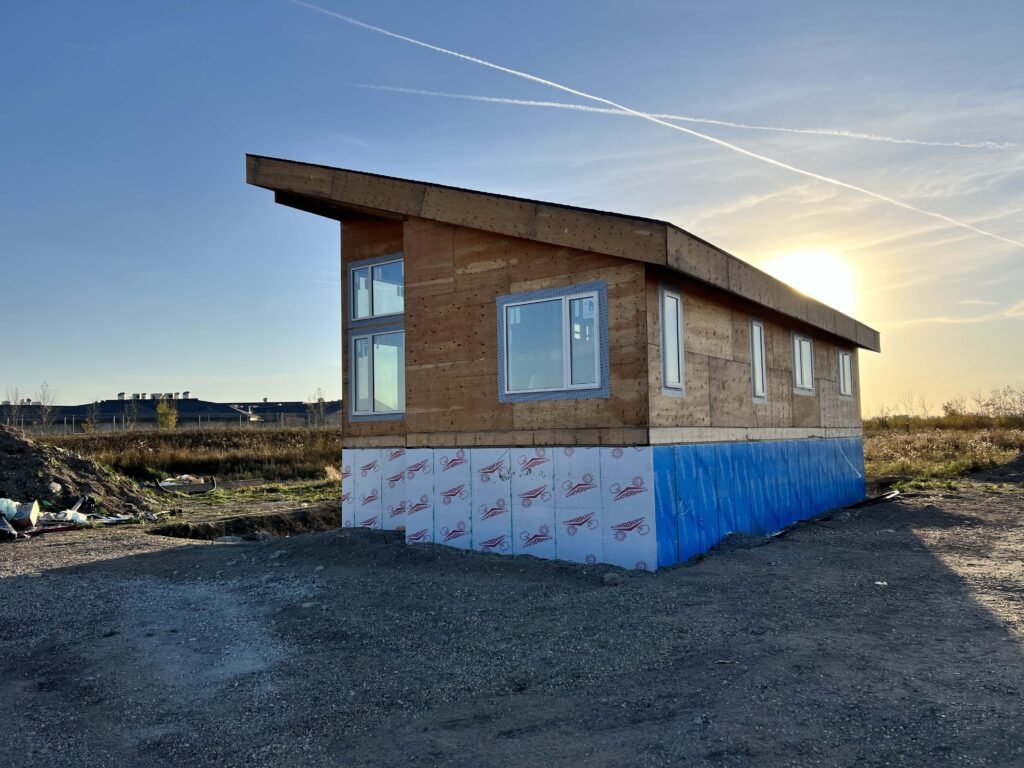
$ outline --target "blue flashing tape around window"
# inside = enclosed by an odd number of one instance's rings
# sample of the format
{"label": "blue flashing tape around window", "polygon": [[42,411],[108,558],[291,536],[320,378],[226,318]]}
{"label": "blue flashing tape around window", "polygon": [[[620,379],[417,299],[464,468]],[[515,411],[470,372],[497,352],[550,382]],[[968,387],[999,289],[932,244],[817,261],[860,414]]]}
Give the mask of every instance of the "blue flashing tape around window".
{"label": "blue flashing tape around window", "polygon": [[[608,350],[607,284],[604,280],[590,283],[579,284],[497,297],[498,387],[498,402],[508,403],[553,400],[604,398],[610,397],[610,374]],[[505,306],[511,303],[558,298],[588,291],[596,292],[598,297],[598,325],[600,329],[599,352],[600,386],[592,389],[570,389],[539,392],[506,393],[505,330],[504,324]]]}
{"label": "blue flashing tape around window", "polygon": [[[861,500],[865,493],[863,443],[861,438],[818,439],[658,446],[654,450],[655,493],[659,568],[707,552],[732,532],[756,535],[771,534],[795,522]],[[677,548],[673,561],[672,544]]]}

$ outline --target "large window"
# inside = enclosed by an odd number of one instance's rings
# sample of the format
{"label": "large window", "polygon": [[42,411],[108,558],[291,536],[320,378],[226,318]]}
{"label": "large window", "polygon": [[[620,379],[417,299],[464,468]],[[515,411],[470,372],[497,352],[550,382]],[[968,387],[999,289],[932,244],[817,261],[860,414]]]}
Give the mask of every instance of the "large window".
{"label": "large window", "polygon": [[839,351],[838,356],[838,369],[839,394],[845,396],[853,396],[853,388],[852,354],[848,351]]}
{"label": "large window", "polygon": [[750,327],[752,392],[755,400],[762,401],[767,400],[766,368],[764,326],[762,322],[751,318]]}
{"label": "large window", "polygon": [[505,402],[526,399],[558,399],[569,397],[607,396],[607,345],[604,338],[606,297],[603,283],[501,297],[497,300],[501,365],[499,372],[499,399]]}
{"label": "large window", "polygon": [[663,387],[668,393],[682,395],[684,390],[684,340],[682,298],[679,293],[663,289],[660,294],[661,298],[661,334]]}
{"label": "large window", "polygon": [[350,414],[353,419],[377,419],[402,418],[405,410],[404,267],[401,254],[388,256],[349,264],[348,275],[349,324],[348,333]]}
{"label": "large window", "polygon": [[794,353],[793,358],[794,386],[796,390],[806,392],[814,392],[813,348],[811,339],[805,336],[793,334],[793,347]]}
{"label": "large window", "polygon": [[404,312],[404,263],[401,258],[363,266],[353,265],[350,269],[350,290],[351,318],[356,320],[400,314]]}

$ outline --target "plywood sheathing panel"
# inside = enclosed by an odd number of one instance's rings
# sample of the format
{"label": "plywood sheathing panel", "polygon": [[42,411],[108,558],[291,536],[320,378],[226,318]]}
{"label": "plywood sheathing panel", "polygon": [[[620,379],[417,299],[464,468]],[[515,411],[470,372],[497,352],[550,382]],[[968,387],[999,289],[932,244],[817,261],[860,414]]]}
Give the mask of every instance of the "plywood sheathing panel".
{"label": "plywood sheathing panel", "polygon": [[667,265],[684,274],[693,276],[703,281],[724,289],[728,289],[728,255],[697,239],[673,227],[668,227],[666,234]]}
{"label": "plywood sheathing panel", "polygon": [[750,364],[716,358],[709,358],[710,382],[711,427],[747,427],[755,424],[754,407],[751,390]]}
{"label": "plywood sheathing panel", "polygon": [[469,196],[464,191],[432,186],[426,190],[420,215],[427,219],[435,219],[465,227],[523,238],[531,237],[537,207],[536,203],[512,200],[487,194],[477,194]]}
{"label": "plywood sheathing panel", "polygon": [[691,287],[683,289],[683,316],[685,344],[686,351],[724,359],[731,359],[733,350],[732,331],[732,312],[730,307]]}
{"label": "plywood sheathing panel", "polygon": [[624,217],[611,217],[594,212],[538,204],[531,237],[537,240],[644,262],[664,265],[666,261],[665,248],[665,225]]}
{"label": "plywood sheathing panel", "polygon": [[794,393],[792,397],[792,406],[793,416],[792,427],[814,427],[821,426],[821,419],[819,397],[819,392],[823,382],[816,382],[818,388],[813,395]]}
{"label": "plywood sheathing panel", "polygon": [[[758,428],[772,428],[789,427],[793,425],[793,401],[792,372],[788,371],[769,368],[767,372],[767,385],[768,395],[765,402],[755,402],[753,407],[755,416],[754,423]],[[859,426],[860,422],[858,417],[853,423]]]}

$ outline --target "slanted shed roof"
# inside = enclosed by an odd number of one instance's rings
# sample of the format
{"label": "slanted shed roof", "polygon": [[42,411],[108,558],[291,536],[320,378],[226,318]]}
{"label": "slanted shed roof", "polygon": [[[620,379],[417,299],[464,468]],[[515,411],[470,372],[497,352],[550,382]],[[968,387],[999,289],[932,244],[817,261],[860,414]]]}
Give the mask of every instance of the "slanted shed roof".
{"label": "slanted shed roof", "polygon": [[258,155],[247,155],[247,183],[273,190],[278,203],[337,220],[359,214],[401,218],[410,216],[664,266],[834,335],[866,350],[881,351],[878,331],[798,291],[724,251],[668,222],[526,199]]}

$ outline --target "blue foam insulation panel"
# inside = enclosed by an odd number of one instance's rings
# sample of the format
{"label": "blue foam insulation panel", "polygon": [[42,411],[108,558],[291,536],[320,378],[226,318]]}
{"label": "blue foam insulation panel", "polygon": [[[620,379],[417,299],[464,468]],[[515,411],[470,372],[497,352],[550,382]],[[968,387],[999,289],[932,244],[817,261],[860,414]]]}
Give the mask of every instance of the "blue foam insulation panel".
{"label": "blue foam insulation panel", "polygon": [[865,494],[863,444],[861,438],[824,438],[817,439],[658,446],[653,449],[658,567],[668,566],[708,551],[731,532],[768,536],[795,522],[861,500]]}

